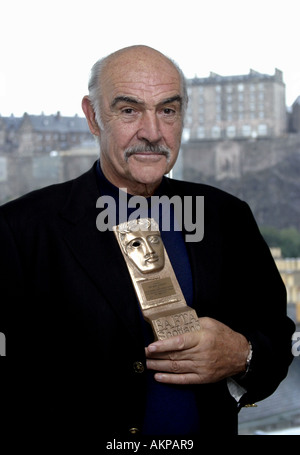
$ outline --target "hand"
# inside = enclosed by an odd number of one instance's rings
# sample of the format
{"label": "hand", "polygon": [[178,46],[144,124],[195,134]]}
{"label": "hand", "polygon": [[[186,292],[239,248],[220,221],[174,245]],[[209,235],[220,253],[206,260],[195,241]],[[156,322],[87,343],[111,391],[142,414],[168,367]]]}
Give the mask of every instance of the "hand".
{"label": "hand", "polygon": [[190,332],[163,340],[157,341],[151,344],[146,348],[147,368],[158,371],[155,375],[155,379],[160,382],[174,384],[196,384],[216,382],[227,377],[237,374],[245,370],[246,361],[249,351],[249,345],[247,340],[244,336],[218,321],[210,318],[205,317],[198,319],[201,327],[199,331]]}

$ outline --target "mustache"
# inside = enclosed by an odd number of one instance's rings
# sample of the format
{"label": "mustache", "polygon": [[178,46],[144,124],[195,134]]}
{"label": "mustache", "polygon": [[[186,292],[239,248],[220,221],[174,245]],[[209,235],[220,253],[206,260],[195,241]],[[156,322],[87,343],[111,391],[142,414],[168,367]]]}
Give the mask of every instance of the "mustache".
{"label": "mustache", "polygon": [[135,154],[144,153],[153,153],[165,156],[168,162],[169,162],[171,156],[171,152],[169,148],[163,145],[141,144],[135,146],[129,147],[124,151],[124,157],[126,162],[128,161],[129,157]]}

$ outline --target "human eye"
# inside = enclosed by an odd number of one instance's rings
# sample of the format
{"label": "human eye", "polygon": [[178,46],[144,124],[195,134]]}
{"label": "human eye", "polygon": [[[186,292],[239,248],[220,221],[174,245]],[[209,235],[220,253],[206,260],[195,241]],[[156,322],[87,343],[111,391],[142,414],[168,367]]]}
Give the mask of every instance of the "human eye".
{"label": "human eye", "polygon": [[132,116],[135,112],[135,110],[131,107],[125,107],[121,109],[121,113],[127,116]]}
{"label": "human eye", "polygon": [[166,121],[172,121],[176,120],[180,113],[178,108],[176,107],[178,106],[163,106],[160,111],[160,117]]}
{"label": "human eye", "polygon": [[125,122],[132,122],[139,118],[139,111],[135,107],[129,106],[125,106],[120,109],[120,118]]}
{"label": "human eye", "polygon": [[164,114],[170,116],[170,115],[174,115],[176,112],[174,109],[170,108],[164,108],[163,111]]}

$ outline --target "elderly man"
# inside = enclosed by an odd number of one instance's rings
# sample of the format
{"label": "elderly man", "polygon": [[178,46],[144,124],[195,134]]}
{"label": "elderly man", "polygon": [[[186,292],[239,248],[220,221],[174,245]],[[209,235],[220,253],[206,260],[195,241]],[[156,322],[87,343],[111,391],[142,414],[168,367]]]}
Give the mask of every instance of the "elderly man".
{"label": "elderly man", "polygon": [[[120,50],[97,62],[92,70],[88,94],[81,103],[91,131],[100,141],[100,159],[91,170],[75,180],[36,191],[0,208],[1,244],[1,331],[7,335],[7,355],[26,360],[27,372],[16,391],[16,415],[28,406],[34,411],[28,423],[41,430],[51,425],[54,434],[67,423],[74,429],[88,429],[89,433],[108,438],[112,435],[127,438],[132,434],[205,436],[216,433],[227,435],[237,434],[237,416],[241,406],[261,400],[273,393],[286,375],[291,359],[291,337],[295,326],[286,316],[285,290],[277,270],[247,205],[233,196],[211,187],[172,180],[163,176],[173,167],[178,155],[187,99],[184,77],[177,65],[157,51],[145,46],[134,46]],[[186,242],[184,227],[178,231],[174,217],[168,230],[162,230],[161,235],[187,304],[195,309],[199,317],[200,330],[156,341],[142,316],[124,259],[111,229],[97,229],[96,220],[102,208],[99,198],[108,196],[115,202],[116,224],[126,222],[132,214],[131,200],[136,196],[144,196],[150,210],[154,195],[169,197],[178,196],[184,205],[186,195],[195,201],[197,197],[204,197],[204,238],[197,242]],[[164,216],[163,210],[157,221],[161,227]],[[197,216],[194,202],[189,210]]]}

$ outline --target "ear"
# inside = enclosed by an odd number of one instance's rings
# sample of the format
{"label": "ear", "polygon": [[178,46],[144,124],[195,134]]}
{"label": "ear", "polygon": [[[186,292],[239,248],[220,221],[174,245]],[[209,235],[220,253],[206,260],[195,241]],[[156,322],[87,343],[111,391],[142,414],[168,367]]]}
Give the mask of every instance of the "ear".
{"label": "ear", "polygon": [[85,96],[82,101],[82,108],[86,117],[90,130],[93,135],[100,136],[100,129],[97,122],[95,117],[95,113],[89,98],[88,96]]}

